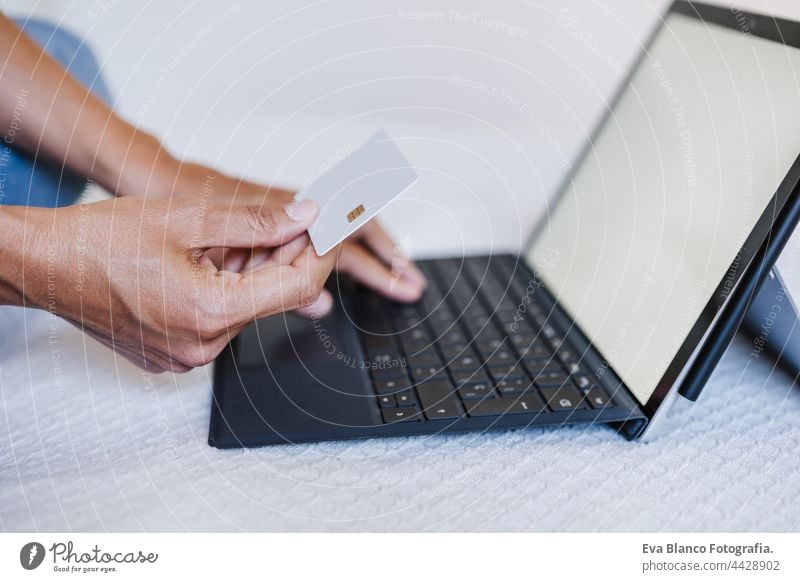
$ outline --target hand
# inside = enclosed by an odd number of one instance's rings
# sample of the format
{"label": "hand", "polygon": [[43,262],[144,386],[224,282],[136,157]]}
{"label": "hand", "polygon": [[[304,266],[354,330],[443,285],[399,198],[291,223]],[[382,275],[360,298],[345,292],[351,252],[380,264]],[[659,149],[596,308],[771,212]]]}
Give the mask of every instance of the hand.
{"label": "hand", "polygon": [[[336,267],[339,271],[347,273],[354,279],[392,299],[403,302],[413,302],[419,299],[427,283],[423,274],[395,243],[376,220],[372,220],[342,244],[336,258]],[[294,200],[295,191],[234,179],[202,165],[189,163],[179,164],[175,162],[169,172],[160,172],[160,191],[165,195],[195,197],[208,197],[220,204],[282,206]],[[258,265],[271,256],[271,249],[217,249],[208,255],[222,269],[239,273]],[[311,313],[322,315],[328,312],[334,303],[329,291],[323,290],[316,304],[299,312],[304,315]],[[290,258],[291,252],[284,255]]]}
{"label": "hand", "polygon": [[[17,225],[20,243],[11,259],[14,267],[6,270],[18,274],[13,282],[5,281],[5,291],[13,287],[21,303],[46,309],[69,320],[138,365],[154,371],[185,371],[212,361],[233,337],[253,319],[312,304],[318,297],[335,261],[335,251],[318,258],[304,233],[317,214],[316,206],[309,201],[288,208],[276,205],[227,207],[191,199],[151,200],[120,198],[99,203],[55,209],[8,207],[2,213],[4,227]],[[204,253],[210,247],[274,249],[272,255],[242,274],[218,270]],[[8,238],[3,241],[8,259]]]}

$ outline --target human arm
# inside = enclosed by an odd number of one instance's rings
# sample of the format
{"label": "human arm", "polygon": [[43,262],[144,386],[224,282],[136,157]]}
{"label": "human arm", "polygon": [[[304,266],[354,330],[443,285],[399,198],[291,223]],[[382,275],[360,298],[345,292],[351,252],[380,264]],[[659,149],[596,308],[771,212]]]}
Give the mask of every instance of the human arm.
{"label": "human arm", "polygon": [[149,194],[167,193],[166,187],[156,182],[160,177],[170,175],[177,163],[162,146],[158,139],[126,122],[71,75],[5,15],[0,14],[0,54],[3,59],[0,68],[0,128],[7,141],[42,158],[58,161],[80,175],[87,176],[108,190],[120,195],[143,194],[142,182],[147,180]]}
{"label": "human arm", "polygon": [[[318,258],[304,233],[317,210],[301,212],[269,207],[203,205],[192,199],[154,200],[129,198],[55,209],[0,206],[0,304],[40,308],[65,318],[133,362],[152,371],[184,371],[211,361],[253,319],[314,304],[335,262],[335,251]],[[249,248],[255,246],[274,251],[259,267],[241,274],[217,269],[204,253],[212,247]]]}
{"label": "human arm", "polygon": [[[145,196],[149,198],[188,197],[227,205],[253,205],[282,206],[294,198],[293,191],[237,178],[203,165],[184,162],[172,156],[157,138],[129,124],[93,95],[8,19],[0,14],[0,54],[5,54],[5,65],[0,72],[0,127],[14,130],[14,144],[63,163],[76,172],[88,176],[110,191],[120,196]],[[338,268],[381,293],[399,301],[413,301],[419,298],[425,283],[424,277],[375,220],[342,245],[337,261]],[[269,250],[227,250],[215,249],[208,254],[226,269],[237,272],[257,264],[270,254]],[[329,307],[333,301],[325,291],[320,304]],[[18,107],[21,95],[26,105]]]}

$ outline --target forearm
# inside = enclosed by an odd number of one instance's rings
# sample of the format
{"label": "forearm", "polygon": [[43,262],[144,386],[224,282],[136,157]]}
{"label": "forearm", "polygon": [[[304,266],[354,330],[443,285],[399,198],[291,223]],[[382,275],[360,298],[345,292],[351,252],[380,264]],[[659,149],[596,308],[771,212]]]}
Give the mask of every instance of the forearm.
{"label": "forearm", "polygon": [[122,195],[139,193],[138,189],[151,177],[156,190],[162,186],[157,182],[174,172],[175,162],[162,147],[157,139],[127,123],[75,79],[18,28],[12,21],[0,14],[0,52],[5,63],[0,69],[0,125],[6,141],[38,155],[61,162],[79,174],[89,177],[111,191]]}

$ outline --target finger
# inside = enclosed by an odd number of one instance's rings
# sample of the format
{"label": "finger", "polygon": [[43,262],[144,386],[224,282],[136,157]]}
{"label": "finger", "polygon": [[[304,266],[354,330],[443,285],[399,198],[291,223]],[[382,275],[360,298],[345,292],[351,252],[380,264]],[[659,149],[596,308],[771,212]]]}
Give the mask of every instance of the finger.
{"label": "finger", "polygon": [[323,289],[315,302],[308,306],[299,308],[295,310],[295,313],[303,317],[310,318],[319,318],[325,316],[332,310],[334,302],[333,296],[327,289]]}
{"label": "finger", "polygon": [[250,251],[247,261],[239,271],[241,273],[253,270],[269,260],[275,251],[273,249],[259,248],[255,248]]}
{"label": "finger", "polygon": [[427,284],[425,277],[419,269],[394,241],[377,220],[373,220],[362,228],[361,240],[379,257],[390,266],[394,275],[405,279],[411,283],[419,285],[424,288]]}
{"label": "finger", "polygon": [[246,264],[249,262],[252,250],[248,249],[233,248],[235,249],[224,249],[223,258],[221,270],[225,270],[233,272],[241,272]]}
{"label": "finger", "polygon": [[269,200],[284,204],[288,204],[295,200],[296,195],[296,191],[273,186],[267,190],[266,196]]}
{"label": "finger", "polygon": [[302,253],[310,243],[310,238],[306,235],[304,235],[276,249],[273,258],[278,263],[287,265],[293,263]]}
{"label": "finger", "polygon": [[[304,251],[305,247],[311,240],[305,235],[304,237],[299,237],[293,241],[275,250],[273,259],[280,264],[290,264],[296,260],[300,254]],[[318,318],[328,314],[332,310],[334,302],[333,297],[327,290],[323,289],[316,301],[310,306],[300,308],[295,310],[298,315],[309,318]]]}
{"label": "finger", "polygon": [[221,270],[224,268],[225,256],[225,249],[219,248],[213,248],[207,250],[205,254],[211,261],[217,269]]}
{"label": "finger", "polygon": [[251,257],[248,262],[240,272],[243,272],[255,269],[261,266],[269,260],[282,264],[291,264],[303,251],[310,241],[307,235],[302,235],[287,243],[277,248],[273,249],[253,249]]}
{"label": "finger", "polygon": [[311,200],[303,200],[287,205],[233,206],[215,205],[208,207],[204,215],[191,217],[194,222],[200,222],[200,236],[192,237],[191,242],[194,248],[224,247],[239,248],[270,247],[279,246],[294,239],[305,232],[318,214],[318,206]]}
{"label": "finger", "polygon": [[286,189],[276,186],[269,186],[257,183],[245,181],[239,182],[232,195],[227,191],[224,196],[230,197],[229,202],[240,205],[259,205],[263,203],[284,205],[289,204],[295,199],[295,191]]}
{"label": "finger", "polygon": [[420,297],[423,289],[419,284],[410,282],[400,277],[394,276],[389,268],[373,254],[357,243],[351,242],[345,242],[342,246],[342,250],[338,259],[338,266],[339,270],[347,273],[359,282],[392,299],[405,302],[417,301]]}
{"label": "finger", "polygon": [[261,268],[241,275],[237,278],[232,277],[228,278],[224,291],[225,310],[230,320],[241,324],[277,313],[311,305],[318,298],[335,262],[335,253],[331,252],[319,258],[309,244],[290,265],[282,265],[271,261]]}

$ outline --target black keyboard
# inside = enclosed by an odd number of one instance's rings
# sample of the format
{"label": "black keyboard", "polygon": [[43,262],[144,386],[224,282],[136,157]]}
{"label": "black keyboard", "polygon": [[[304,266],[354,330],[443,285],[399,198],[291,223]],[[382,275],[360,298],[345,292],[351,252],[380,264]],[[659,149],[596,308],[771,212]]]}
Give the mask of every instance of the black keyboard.
{"label": "black keyboard", "polygon": [[614,401],[582,362],[579,354],[565,344],[562,336],[549,323],[536,282],[528,277],[512,257],[474,257],[420,262],[420,267],[428,279],[429,285],[421,301],[413,305],[395,303],[372,294],[364,294],[357,303],[355,314],[382,419],[385,423],[441,420],[521,414],[537,415],[584,409],[603,409],[615,407]]}

